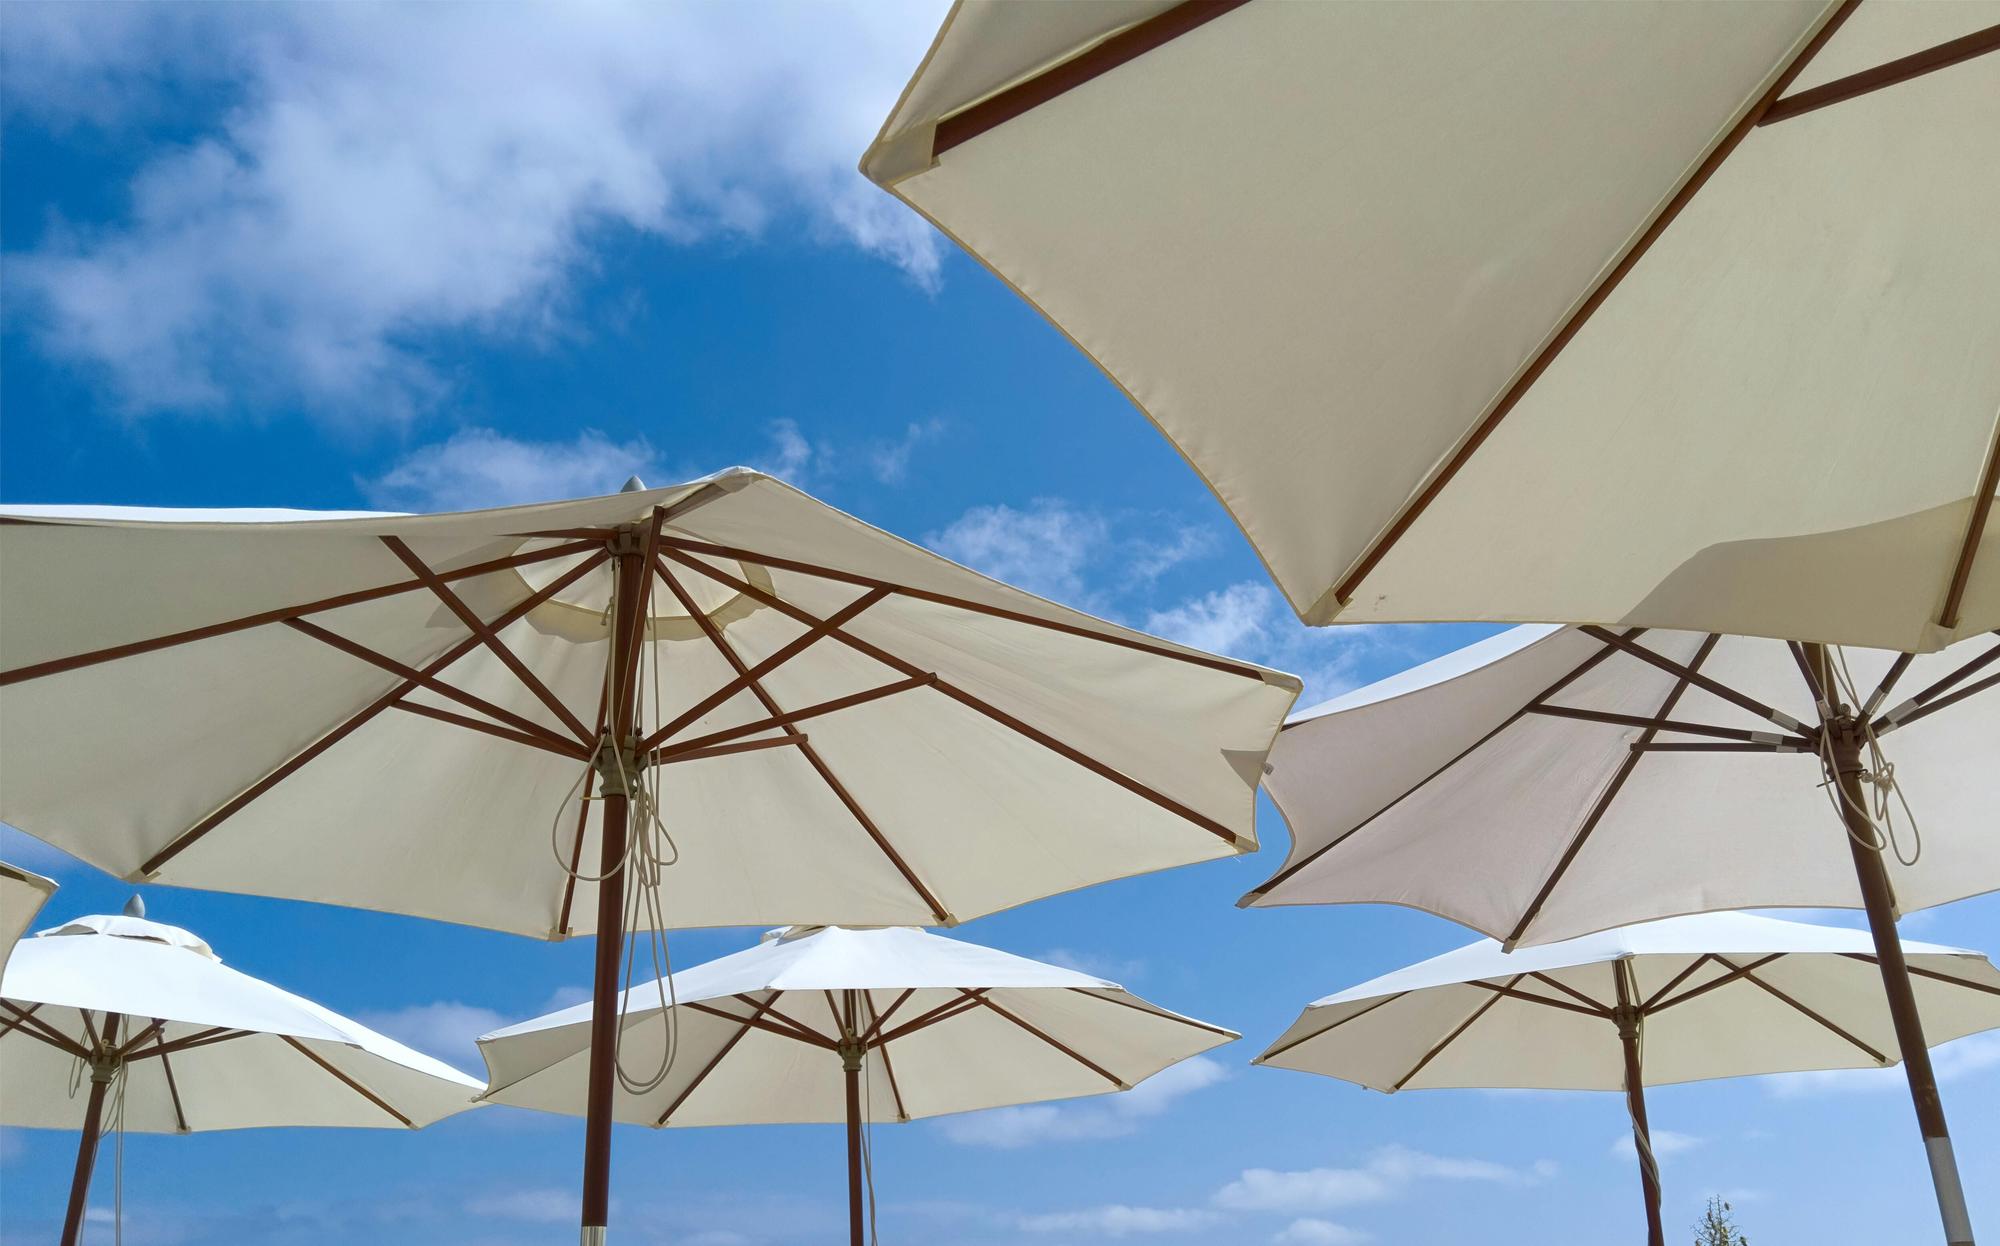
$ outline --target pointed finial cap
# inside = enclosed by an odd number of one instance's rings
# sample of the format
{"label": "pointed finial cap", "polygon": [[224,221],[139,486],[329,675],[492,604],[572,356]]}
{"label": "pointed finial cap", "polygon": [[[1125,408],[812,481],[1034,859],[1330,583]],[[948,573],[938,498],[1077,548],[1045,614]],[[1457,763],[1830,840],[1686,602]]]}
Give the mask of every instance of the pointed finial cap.
{"label": "pointed finial cap", "polygon": [[126,903],[122,911],[125,916],[144,919],[146,913],[145,905],[141,895],[134,893]]}
{"label": "pointed finial cap", "polygon": [[636,475],[631,475],[619,491],[622,493],[627,493],[645,491],[647,485]]}

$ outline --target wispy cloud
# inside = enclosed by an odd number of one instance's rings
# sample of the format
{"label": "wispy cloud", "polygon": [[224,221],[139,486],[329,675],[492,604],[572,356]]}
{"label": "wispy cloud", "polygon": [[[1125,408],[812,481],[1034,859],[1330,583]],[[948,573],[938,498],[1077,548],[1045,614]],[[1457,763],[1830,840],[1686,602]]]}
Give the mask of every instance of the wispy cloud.
{"label": "wispy cloud", "polygon": [[1354,1246],[1370,1240],[1370,1235],[1354,1228],[1323,1219],[1307,1217],[1294,1220],[1270,1239],[1279,1246]]}
{"label": "wispy cloud", "polygon": [[33,250],[9,256],[9,291],[47,352],[88,370],[134,413],[295,404],[357,420],[404,417],[448,392],[451,382],[426,359],[425,344],[439,332],[462,331],[518,343],[581,330],[573,302],[580,283],[599,277],[599,243],[638,234],[676,243],[786,235],[856,248],[895,264],[922,286],[937,284],[941,250],[935,232],[856,174],[853,164],[922,52],[942,5],[926,1],[858,6],[633,3],[589,5],[12,6],[5,26],[10,100],[44,126],[115,125],[137,134],[166,117],[185,126],[191,99],[215,99],[189,141],[161,145],[131,178],[128,215],[115,223],[51,227]]}
{"label": "wispy cloud", "polygon": [[1036,954],[1035,959],[1125,985],[1144,976],[1147,966],[1146,960],[1138,958],[1123,958],[1105,954],[1059,947],[1045,950]]}
{"label": "wispy cloud", "polygon": [[1182,1233],[1210,1227],[1220,1220],[1216,1213],[1203,1209],[1169,1208],[1109,1204],[1083,1209],[1024,1216],[1016,1222],[1022,1230],[1033,1233],[1078,1233],[1115,1238],[1141,1234]]}
{"label": "wispy cloud", "polygon": [[[1649,1133],[1649,1144],[1657,1160],[1689,1152],[1703,1145],[1707,1139],[1669,1130],[1653,1129]],[[1633,1136],[1628,1132],[1616,1136],[1610,1144],[1609,1154],[1623,1160],[1636,1161],[1637,1153]]]}
{"label": "wispy cloud", "polygon": [[466,428],[442,442],[416,448],[378,477],[357,482],[372,505],[387,509],[430,512],[459,510],[614,493],[633,475],[644,477],[658,468],[655,452],[643,438],[620,443],[594,430],[584,430],[568,441],[522,441],[485,428]]}
{"label": "wispy cloud", "polygon": [[996,1109],[947,1118],[940,1125],[947,1138],[962,1145],[1007,1149],[1015,1149],[1044,1143],[1121,1137],[1136,1133],[1146,1121],[1166,1113],[1180,1098],[1224,1080],[1229,1072],[1220,1062],[1206,1057],[1196,1057],[1173,1065],[1131,1090],[1092,1102],[1064,1105],[1034,1105]]}
{"label": "wispy cloud", "polygon": [[464,1068],[482,1067],[476,1044],[477,1037],[508,1024],[509,1019],[493,1009],[452,1001],[439,1001],[390,1010],[363,1012],[355,1018],[365,1025],[423,1052]]}
{"label": "wispy cloud", "polygon": [[564,1224],[576,1221],[579,1206],[577,1190],[550,1187],[501,1190],[472,1197],[465,1202],[466,1213],[476,1216],[540,1224]]}
{"label": "wispy cloud", "polygon": [[[1780,1098],[1800,1098],[1833,1093],[1901,1091],[1907,1088],[1906,1074],[1900,1065],[1896,1067],[1811,1071],[1774,1075],[1763,1079],[1769,1093]],[[1938,1081],[1943,1082],[1971,1076],[2000,1066],[2000,1033],[1990,1032],[1964,1037],[1932,1049],[1931,1059]]]}
{"label": "wispy cloud", "polygon": [[1361,1166],[1343,1168],[1329,1167],[1301,1170],[1248,1169],[1215,1193],[1214,1205],[1232,1210],[1294,1213],[1313,1212],[1384,1201],[1403,1195],[1420,1183],[1435,1181],[1529,1184],[1554,1176],[1554,1166],[1545,1160],[1523,1169],[1485,1160],[1435,1156],[1396,1145],[1375,1151]]}
{"label": "wispy cloud", "polygon": [[923,542],[940,553],[995,578],[1062,603],[1104,614],[1119,614],[1130,594],[1147,588],[1173,568],[1210,554],[1217,544],[1214,532],[1197,526],[1161,521],[1159,516],[1128,512],[1111,512],[1045,496],[1021,506],[995,504],[972,507],[944,528],[926,535]]}

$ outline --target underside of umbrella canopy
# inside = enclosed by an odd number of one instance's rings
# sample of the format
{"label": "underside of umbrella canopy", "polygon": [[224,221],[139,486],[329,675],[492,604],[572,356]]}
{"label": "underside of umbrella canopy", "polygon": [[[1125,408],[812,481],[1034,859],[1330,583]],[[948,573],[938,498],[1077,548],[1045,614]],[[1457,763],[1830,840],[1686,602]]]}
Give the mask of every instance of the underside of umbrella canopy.
{"label": "underside of umbrella canopy", "polygon": [[[843,1121],[843,1047],[855,1047],[862,1058],[866,1120],[891,1121],[1125,1090],[1173,1063],[1233,1040],[1236,1034],[1159,1008],[1102,979],[910,929],[850,930],[801,931],[675,975],[672,996],[678,1042],[673,1068],[661,1084],[644,1095],[620,1094],[617,1119],[658,1127]],[[531,1020],[481,1038],[495,1102],[572,1114],[582,1111],[591,1012],[583,1006]],[[646,984],[629,991],[623,1039],[627,1067],[643,1071],[657,1066],[666,1034],[658,1006],[664,985]]]}
{"label": "underside of umbrella canopy", "polygon": [[[0,528],[11,590],[0,604],[0,723],[10,750],[0,817],[120,876],[401,912],[552,938],[594,929],[603,787],[614,759],[648,790],[675,863],[662,883],[665,924],[685,926],[832,920],[948,923],[1079,886],[1254,849],[1254,798],[1264,754],[1299,685],[1289,677],[1153,639],[1015,591],[879,531],[755,472],[737,470],[675,488],[453,516],[340,516],[16,509]],[[606,745],[613,567],[623,558],[642,587],[633,731],[621,751]]]}
{"label": "underside of umbrella canopy", "polygon": [[56,887],[53,881],[0,861],[0,970],[4,967],[14,945],[32,923],[41,906]]}
{"label": "underside of umbrella canopy", "polygon": [[1925,652],[2000,625],[2000,526],[1988,521],[2000,475],[2000,229],[2000,4],[1813,1],[1725,4],[1128,2],[1064,6],[961,0],[861,167],[958,241],[1086,351],[1185,455],[1244,529],[1307,623],[1482,619],[1698,629]]}
{"label": "underside of umbrella canopy", "polygon": [[[1505,954],[1494,940],[1483,941],[1316,1001],[1256,1062],[1333,1076],[1381,1091],[1452,1087],[1621,1090],[1626,1084],[1615,1019],[1621,1005],[1616,975],[1631,973],[1631,1005],[1644,1025],[1644,1084],[1656,1085],[1779,1072],[1887,1066],[1896,1061],[1896,1039],[1868,933],[1726,913],[1663,920]],[[1934,1044],[2000,1026],[2000,972],[1976,952],[1906,941],[1904,948],[1926,1034]]]}
{"label": "underside of umbrella canopy", "polygon": [[[1529,626],[1510,631],[1293,717],[1273,751],[1269,787],[1295,838],[1285,866],[1244,899],[1250,905],[1389,901],[1438,913],[1513,944],[1545,943],[1633,921],[1743,907],[1860,907],[1863,900],[1840,811],[1825,783],[1824,734],[1801,647],[1770,640],[1670,632]],[[1904,913],[2000,888],[2000,840],[1990,834],[2000,751],[2000,638],[1987,636],[1921,658],[1850,650],[1838,662],[1854,689],[1838,693],[1875,737],[1910,812],[1890,798],[1899,840],[1880,856]]]}

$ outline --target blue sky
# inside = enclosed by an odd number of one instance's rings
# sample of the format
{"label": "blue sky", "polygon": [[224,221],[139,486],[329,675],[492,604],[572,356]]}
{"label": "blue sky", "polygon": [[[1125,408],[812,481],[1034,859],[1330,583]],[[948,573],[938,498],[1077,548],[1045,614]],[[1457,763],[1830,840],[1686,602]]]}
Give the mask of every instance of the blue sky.
{"label": "blue sky", "polygon": [[[124,7],[11,4],[1,28],[0,495],[5,501],[438,509],[609,491],[635,471],[657,484],[740,462],[775,471],[847,510],[1026,587],[1145,628],[1299,672],[1312,699],[1379,677],[1483,634],[1481,628],[1299,629],[1212,497],[1116,390],[1029,309],[851,170],[942,15],[937,4],[618,8]],[[1615,1095],[1431,1092],[1391,1097],[1246,1063],[1308,1000],[1471,939],[1437,918],[1381,907],[1239,913],[1231,902],[1275,867],[1285,830],[1267,804],[1263,855],[1101,887],[969,923],[960,936],[1106,974],[1164,1005],[1244,1031],[1246,1039],[1125,1096],[878,1130],[876,1159],[885,1239],[987,1243],[1529,1243],[1623,1239],[1638,1233],[1636,1180]],[[127,1241],[333,1243],[389,1232],[463,1244],[570,1240],[580,1150],[578,1122],[493,1108],[418,1133],[301,1131],[131,1139],[125,1155]],[[1653,1091],[1673,1229],[1690,1223],[1709,1193],[1729,1194],[1758,1245],[1911,1240],[1934,1222],[1901,1077],[1863,1074],[1718,1083]],[[267,900],[152,889],[152,915],[204,934],[226,960],[476,1070],[473,1034],[577,999],[591,951],[400,918]],[[619,1240],[757,1244],[830,1240],[845,1215],[837,1129],[619,1130],[613,1182]],[[1976,1211],[2000,1218],[2000,1044],[1975,1038],[1939,1052],[1946,1097]],[[0,1239],[45,1241],[62,1207],[73,1136],[0,1130]],[[129,889],[6,828],[0,855],[61,880],[49,918],[116,909]],[[1914,917],[1913,937],[2000,947],[2000,900],[1988,897]],[[683,964],[746,947],[755,931],[677,935]],[[94,1205],[110,1202],[109,1155]]]}

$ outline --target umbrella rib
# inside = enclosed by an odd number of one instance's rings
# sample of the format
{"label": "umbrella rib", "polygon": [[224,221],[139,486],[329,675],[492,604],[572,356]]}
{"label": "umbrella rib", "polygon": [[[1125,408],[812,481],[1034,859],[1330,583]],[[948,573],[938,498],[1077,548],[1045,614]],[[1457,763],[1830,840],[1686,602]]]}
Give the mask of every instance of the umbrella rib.
{"label": "umbrella rib", "polygon": [[[1247,893],[1246,900],[1265,895],[1368,826],[1524,718],[1531,709],[1557,694],[1614,654],[1610,647],[1600,646],[1585,659],[1543,690],[1527,705],[1517,710],[1477,740],[1371,814],[1293,864],[1282,869],[1265,882]],[[1631,629],[1627,637],[1643,634],[1643,629]]]}
{"label": "umbrella rib", "polygon": [[731,1035],[714,1056],[680,1092],[656,1120],[655,1127],[664,1127],[671,1117],[753,1028],[756,1020],[762,1017],[784,992],[775,990],[768,999],[759,1005],[744,1024]]}
{"label": "umbrella rib", "polygon": [[[1870,726],[1878,732],[1891,725],[1900,726],[1933,711],[1932,702],[1966,678],[2000,658],[2000,645],[1995,645],[1942,677],[1876,719]],[[1974,689],[1990,685],[1990,679],[1982,684],[1972,685]],[[1879,697],[1870,702],[1870,710],[1879,701]],[[1961,698],[1951,697],[1945,703]]]}
{"label": "umbrella rib", "polygon": [[1712,737],[1717,739],[1757,744],[1768,749],[1783,744],[1812,748],[1813,741],[1802,736],[1780,737],[1771,733],[1657,717],[1649,718],[1640,716],[1562,706],[1542,705],[1530,711],[1539,715],[1622,726],[1643,728],[1650,732],[1664,732]]}
{"label": "umbrella rib", "polygon": [[889,1006],[886,1010],[878,1011],[874,1008],[872,996],[868,997],[868,1008],[872,1018],[868,1029],[858,1037],[864,1048],[873,1045],[887,1021],[913,996],[916,988],[905,988]]}
{"label": "umbrella rib", "polygon": [[354,1092],[367,1100],[407,1128],[415,1127],[410,1119],[361,1083],[336,1067],[297,1039],[289,1035],[278,1035],[283,1041]]}
{"label": "umbrella rib", "polygon": [[168,1055],[250,1036],[251,1032],[218,1026],[169,1042],[163,1042],[153,1050],[139,1052],[129,1057],[130,1062],[157,1057],[164,1059]]}
{"label": "umbrella rib", "polygon": [[[1841,1038],[1874,1059],[1878,1065],[1887,1065],[1892,1062],[1881,1053],[1810,1008],[1800,1003],[1781,990],[1746,970],[1743,975],[1744,980],[1760,988]],[[1716,957],[1720,963],[1735,968],[1726,957]]]}
{"label": "umbrella rib", "polygon": [[[265,625],[420,590],[427,586],[420,580],[409,580],[271,610],[178,632],[0,672],[0,687],[14,684]],[[438,574],[440,579],[448,582],[589,551],[596,543],[577,542],[491,560]]]}
{"label": "umbrella rib", "polygon": [[[1548,900],[1608,811],[1644,754],[1643,749],[1636,747],[1628,751],[1604,789],[1598,796],[1561,857],[1503,943],[1510,950],[1539,915]],[[1676,680],[1652,720],[1633,720],[1643,727],[1634,745],[1651,744],[1703,663],[1719,641],[1718,635],[1711,633],[1701,643],[1684,672]]]}
{"label": "umbrella rib", "polygon": [[1883,733],[1888,726],[1903,727],[1920,720],[1979,693],[2000,685],[2000,671],[1995,674],[1959,689],[1897,719],[1890,720],[1885,726],[1872,728],[1878,735]]}
{"label": "umbrella rib", "polygon": [[[956,922],[798,729],[787,722],[781,727],[788,737],[795,737],[800,754],[833,793],[942,925],[952,925]],[[782,717],[784,712],[759,678],[749,674],[750,669],[718,627],[695,603],[687,590],[664,564],[655,559],[653,567],[698,625],[713,646],[746,682],[753,695],[771,717]],[[829,626],[830,633],[846,640],[846,634],[836,626]],[[670,556],[685,557],[669,551]]]}
{"label": "umbrella rib", "polygon": [[1690,962],[1687,966],[1656,991],[1653,995],[1640,1003],[1639,1010],[1642,1015],[1650,1012],[1679,985],[1713,959],[1713,954],[1703,953]]}
{"label": "umbrella rib", "polygon": [[177,1126],[180,1132],[185,1133],[190,1131],[169,1056],[165,1049],[161,1036],[156,1036],[156,1041],[159,1045],[158,1055],[175,1114]]}
{"label": "umbrella rib", "polygon": [[1796,718],[1698,672],[1653,650],[1593,625],[1583,625],[1580,630],[1625,653],[1671,674],[1684,675],[1690,683],[1774,723],[1795,734],[1809,735],[1808,728]]}
{"label": "umbrella rib", "polygon": [[1409,992],[1397,992],[1372,1001],[1367,1006],[1339,1018],[1320,1029],[1286,1043],[1276,1045],[1256,1058],[1257,1062],[1262,1063],[1322,1037],[1339,1027],[1403,998]]}
{"label": "umbrella rib", "polygon": [[1599,1002],[1581,990],[1572,987],[1540,971],[1532,971],[1526,975],[1570,996],[1584,1004],[1607,1014],[1611,1011],[1610,1006]]}
{"label": "umbrella rib", "polygon": [[164,1020],[154,1019],[146,1029],[127,1039],[117,1054],[121,1059],[128,1058],[143,1044],[158,1037],[165,1024]]}
{"label": "umbrella rib", "polygon": [[873,593],[890,594],[972,612],[1095,641],[1251,679],[1264,680],[1267,675],[1261,668],[1213,655],[1188,652],[1157,642],[1106,634],[1091,629],[961,597],[791,559],[780,558],[738,548],[669,537],[662,544],[685,554],[704,554],[777,570],[784,570],[870,589]]}
{"label": "umbrella rib", "polygon": [[1831,81],[1776,101],[1758,121],[1759,126],[1772,124],[1919,77],[2000,49],[2000,24],[1953,39],[1927,49]]}
{"label": "umbrella rib", "polygon": [[[1902,653],[1896,657],[1865,704],[1858,712],[1862,718],[1872,718],[1916,656],[1911,653]],[[1803,666],[1804,658],[1802,647],[1790,641]]]}
{"label": "umbrella rib", "polygon": [[0,1007],[5,1007],[13,1016],[4,1029],[0,1029],[0,1038],[16,1029],[27,1035],[85,1061],[91,1058],[90,1050],[33,1014],[43,1005],[39,1002],[24,1011],[10,1001],[0,1000]]}
{"label": "umbrella rib", "polygon": [[1504,986],[1484,980],[1471,980],[1466,984],[1481,988],[1512,999],[1602,1019],[1608,1018],[1609,1014],[1606,1010],[1536,994],[1510,986]]}
{"label": "umbrella rib", "polygon": [[[1224,825],[1005,712],[940,677],[935,684],[937,691],[1081,767],[1215,835],[1234,846],[1241,843],[1240,837]],[[668,550],[667,556],[712,578],[736,587],[739,591],[802,622],[816,622],[818,616],[676,550]],[[919,667],[839,628],[830,634],[853,649],[907,676],[926,674]]]}
{"label": "umbrella rib", "polygon": [[887,595],[879,591],[867,594],[850,603],[828,619],[814,626],[745,672],[740,672],[720,688],[640,741],[637,752],[645,753],[659,747],[681,730],[746,688],[753,682],[797,656],[830,631],[863,612]]}
{"label": "umbrella rib", "polygon": [[[2000,986],[1977,982],[1959,978],[1937,971],[1919,967],[1906,965],[1906,969],[1909,974],[1950,984],[1993,995],[2000,996]],[[1841,953],[1843,957],[1880,965],[1873,954],[1859,953]]]}
{"label": "umbrella rib", "polygon": [[1127,1084],[1120,1078],[1014,1013],[1000,1006],[985,995],[972,996],[969,992],[962,992],[986,1008],[1107,1080],[1120,1090],[1127,1089]]}
{"label": "umbrella rib", "polygon": [[[1502,999],[1500,994],[1490,994],[1484,998],[1478,1007],[1450,1033],[1426,1052],[1410,1070],[1393,1084],[1393,1091],[1400,1091],[1439,1055]],[[1515,986],[1524,975],[1515,975],[1508,983],[1509,988]]]}
{"label": "umbrella rib", "polygon": [[[1678,996],[1659,1002],[1661,997],[1668,992],[1664,987],[1643,1005],[1644,1010],[1650,1015],[1737,981],[1749,973],[1781,958],[1784,953],[1770,953],[1740,969],[1730,967],[1730,971],[1690,989]],[[1729,965],[1718,954],[1707,954],[1676,978],[1670,987],[1683,980],[1704,960]]]}
{"label": "umbrella rib", "polygon": [[[587,767],[581,784],[576,828],[572,850],[564,875],[561,899],[554,931],[559,935],[566,935],[569,929],[588,819],[589,806],[597,773],[595,766]],[[606,679],[600,689],[600,700],[596,715],[596,736],[602,739],[607,725],[609,683]]]}
{"label": "umbrella rib", "polygon": [[[140,866],[138,873],[143,876],[155,875],[163,866],[230,817],[407,695],[417,684],[405,681],[294,755],[162,848]],[[501,615],[496,622],[504,627],[606,560],[601,550],[595,557],[581,562]],[[476,637],[467,637],[421,669],[427,674],[436,674],[479,645]]]}
{"label": "umbrella rib", "polygon": [[580,720],[547,686],[499,637],[496,630],[487,624],[398,537],[385,535],[379,538],[479,640],[535,696],[585,745],[594,747],[596,743]]}
{"label": "umbrella rib", "polygon": [[931,1025],[946,1021],[976,1010],[978,997],[983,995],[993,988],[983,987],[967,991],[961,988],[961,997],[952,999],[923,1013],[894,1030],[878,1036],[878,1045],[883,1045],[906,1036]]}
{"label": "umbrella rib", "polygon": [[390,708],[514,743],[543,752],[579,760],[589,760],[591,751],[572,742],[562,741],[552,744],[544,736],[516,731],[503,726],[441,708],[398,699]]}
{"label": "umbrella rib", "polygon": [[937,122],[930,151],[933,160],[959,145],[1060,96],[1241,6],[1247,0],[1186,0],[1141,21],[1070,58]]}
{"label": "umbrella rib", "polygon": [[[1995,435],[1977,487],[1973,508],[1939,618],[1941,627],[1949,629],[1957,627],[1960,608],[1993,506],[1996,490],[2000,490],[2000,423],[1996,423]],[[1981,32],[1990,37],[2000,33],[2000,26]]]}
{"label": "umbrella rib", "polygon": [[1161,1020],[1193,1027],[1233,1040],[1242,1037],[1233,1031],[1188,1017],[1151,1007],[1132,999],[1118,996],[1096,994],[1093,989],[1072,987],[1064,989],[1094,1000],[1131,1009]]}
{"label": "umbrella rib", "polygon": [[890,1087],[895,1104],[898,1120],[906,1122],[911,1119],[901,1094],[898,1080],[894,1071],[888,1044],[886,1040],[875,1048],[881,1059]]}
{"label": "umbrella rib", "polygon": [[452,685],[304,619],[286,619],[284,624],[335,649],[417,684],[424,688],[482,713],[540,741],[539,747],[578,756],[576,745],[528,718]]}
{"label": "umbrella rib", "polygon": [[[903,692],[932,685],[936,682],[936,675],[924,674],[818,703],[711,733],[662,748],[653,755],[654,764],[661,764],[681,759],[691,753],[706,753],[715,745],[759,732],[788,726]],[[758,741],[758,747],[767,747],[787,740]]]}
{"label": "umbrella rib", "polygon": [[[744,1024],[780,1037],[830,1050],[837,1044],[773,1008],[768,1008],[749,1018],[697,1001],[686,1001],[679,1006],[724,1020]],[[754,1009],[757,1005],[754,1001],[750,1001]]]}
{"label": "umbrella rib", "polygon": [[797,734],[706,747],[677,750],[667,755],[656,755],[650,764],[661,765],[673,764],[775,748],[800,746],[806,744],[810,737],[801,733]]}
{"label": "umbrella rib", "polygon": [[1415,523],[1596,312],[1853,11],[1860,0],[1844,0],[1839,9],[1811,37],[1755,103],[1718,142],[1520,372],[1439,468],[1435,470],[1332,590],[1335,601],[1345,607],[1362,582]]}

